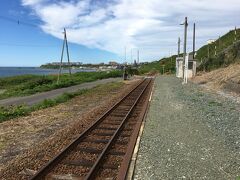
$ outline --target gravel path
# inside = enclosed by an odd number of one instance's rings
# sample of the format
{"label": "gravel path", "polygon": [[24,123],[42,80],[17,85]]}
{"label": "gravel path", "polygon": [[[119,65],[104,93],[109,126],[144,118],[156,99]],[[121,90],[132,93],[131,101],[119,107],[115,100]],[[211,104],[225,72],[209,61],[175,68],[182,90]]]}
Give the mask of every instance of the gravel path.
{"label": "gravel path", "polygon": [[195,84],[182,85],[180,80],[172,76],[156,77],[154,92],[148,116],[146,122],[145,127],[141,141],[135,172],[134,179],[213,179],[238,179],[240,175],[240,108],[239,104],[219,95],[206,91]]}
{"label": "gravel path", "polygon": [[55,98],[60,95],[64,93],[70,93],[75,92],[82,89],[90,89],[97,86],[97,85],[104,84],[112,82],[116,82],[121,80],[121,78],[110,78],[106,79],[99,80],[92,82],[84,83],[77,85],[69,87],[58,89],[53,90],[32,95],[23,97],[16,97],[0,100],[0,106],[18,105],[23,104],[29,105],[31,106],[44,100],[45,99],[51,99]]}

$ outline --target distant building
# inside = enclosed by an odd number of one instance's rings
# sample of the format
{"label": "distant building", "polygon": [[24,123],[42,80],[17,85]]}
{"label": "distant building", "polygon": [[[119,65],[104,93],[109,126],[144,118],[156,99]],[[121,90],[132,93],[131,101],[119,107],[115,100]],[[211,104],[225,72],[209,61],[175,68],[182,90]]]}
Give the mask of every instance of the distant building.
{"label": "distant building", "polygon": [[117,66],[118,64],[118,63],[114,61],[110,61],[109,64],[109,65],[113,66]]}
{"label": "distant building", "polygon": [[[82,62],[70,62],[70,65],[73,66],[79,66],[83,64]],[[60,62],[51,62],[53,63],[49,63],[45,64],[48,65],[59,66],[60,64]],[[62,62],[63,67],[64,66],[68,65],[68,62]]]}
{"label": "distant building", "polygon": [[209,44],[211,44],[215,42],[217,40],[213,39],[210,39],[206,42]]}

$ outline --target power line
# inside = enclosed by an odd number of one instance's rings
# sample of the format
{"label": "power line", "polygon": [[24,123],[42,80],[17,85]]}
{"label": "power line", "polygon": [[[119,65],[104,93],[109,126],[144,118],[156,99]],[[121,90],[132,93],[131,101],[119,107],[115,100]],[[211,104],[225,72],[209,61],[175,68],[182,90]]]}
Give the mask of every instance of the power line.
{"label": "power line", "polygon": [[30,23],[23,21],[18,20],[20,19],[16,19],[4,16],[0,15],[0,19],[4,20],[9,22],[16,23],[19,25],[22,25],[31,27],[38,28],[39,26],[35,24]]}
{"label": "power line", "polygon": [[60,47],[56,45],[44,45],[30,44],[18,44],[4,43],[0,43],[0,46],[10,46],[25,47]]}

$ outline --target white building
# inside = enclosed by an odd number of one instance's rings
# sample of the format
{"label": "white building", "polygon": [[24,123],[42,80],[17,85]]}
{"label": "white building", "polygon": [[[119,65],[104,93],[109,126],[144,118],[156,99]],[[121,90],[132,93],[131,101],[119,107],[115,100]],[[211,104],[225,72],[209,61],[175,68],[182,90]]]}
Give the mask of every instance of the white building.
{"label": "white building", "polygon": [[[196,76],[196,61],[197,60],[193,59],[192,55],[188,55],[188,57],[186,55],[186,61],[187,59],[188,58],[188,64],[186,65],[187,67],[187,71],[186,73],[188,78],[192,78],[192,77]],[[183,57],[177,57],[176,60],[176,77],[181,78],[183,78]]]}

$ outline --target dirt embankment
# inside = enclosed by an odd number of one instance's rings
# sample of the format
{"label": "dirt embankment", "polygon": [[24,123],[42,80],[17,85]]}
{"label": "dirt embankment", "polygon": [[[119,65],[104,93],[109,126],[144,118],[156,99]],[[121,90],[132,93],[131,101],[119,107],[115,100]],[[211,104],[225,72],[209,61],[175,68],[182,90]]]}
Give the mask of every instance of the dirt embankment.
{"label": "dirt embankment", "polygon": [[233,64],[225,68],[220,68],[216,70],[206,73],[202,73],[195,77],[192,81],[198,84],[202,84],[210,89],[218,91],[222,91],[230,93],[234,93],[236,95],[240,95],[240,65],[239,63],[237,64]]}

